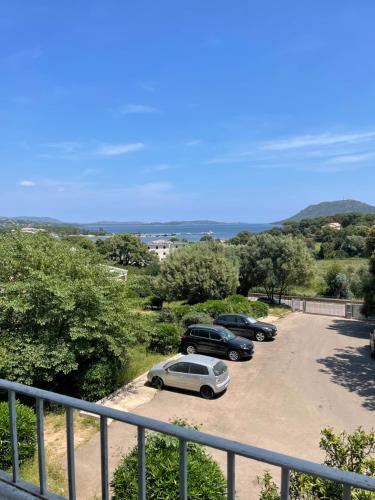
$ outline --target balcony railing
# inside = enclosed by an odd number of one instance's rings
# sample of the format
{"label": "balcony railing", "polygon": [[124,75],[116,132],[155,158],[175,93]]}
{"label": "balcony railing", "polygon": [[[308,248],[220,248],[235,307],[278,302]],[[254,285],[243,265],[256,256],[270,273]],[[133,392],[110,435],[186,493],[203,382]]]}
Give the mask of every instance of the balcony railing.
{"label": "balcony railing", "polygon": [[[235,457],[239,456],[276,466],[281,469],[281,498],[285,500],[289,499],[289,480],[291,471],[301,472],[339,483],[343,485],[343,500],[350,500],[352,487],[375,492],[375,478],[341,470],[219,437],[126,412],[121,411],[24,385],[0,379],[0,389],[8,392],[10,430],[12,453],[12,475],[0,470],[0,498],[7,498],[5,491],[20,492],[20,498],[62,499],[48,491],[45,458],[44,433],[44,402],[47,401],[64,406],[66,410],[67,463],[69,500],[75,500],[76,494],[73,410],[76,409],[97,415],[100,419],[101,471],[101,499],[109,500],[108,439],[107,421],[113,419],[137,427],[138,437],[138,500],[147,500],[146,484],[146,464],[145,431],[147,429],[178,438],[180,463],[179,470],[179,480],[180,500],[188,500],[187,443],[192,442],[227,452],[227,500],[235,500]],[[20,479],[18,453],[16,409],[16,394],[21,394],[35,399],[36,411],[39,476],[39,488]]]}

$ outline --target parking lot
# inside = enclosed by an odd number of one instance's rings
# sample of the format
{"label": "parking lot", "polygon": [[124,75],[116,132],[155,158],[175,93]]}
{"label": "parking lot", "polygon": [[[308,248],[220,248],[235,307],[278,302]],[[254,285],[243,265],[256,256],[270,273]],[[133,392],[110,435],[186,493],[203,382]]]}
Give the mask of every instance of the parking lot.
{"label": "parking lot", "polygon": [[[227,392],[211,401],[204,400],[196,394],[166,389],[156,393],[152,400],[137,407],[135,413],[166,421],[179,417],[191,422],[200,424],[203,431],[258,446],[312,460],[322,459],[318,446],[320,430],[331,425],[337,432],[344,430],[350,431],[361,425],[367,431],[375,426],[375,361],[370,358],[369,341],[370,325],[362,322],[340,318],[293,313],[278,322],[279,334],[274,342],[256,343],[255,357],[249,361],[227,362],[232,380]],[[78,490],[86,493],[79,498],[92,498],[100,492],[99,459],[99,440],[97,435],[76,451]],[[236,466],[236,485],[239,499],[258,498],[257,493],[256,477],[266,469],[275,471],[264,464],[238,459]],[[110,467],[114,469],[123,453],[128,451],[135,443],[135,430],[121,423],[114,423],[109,427],[110,451]],[[225,455],[214,450],[213,454],[225,469]]]}

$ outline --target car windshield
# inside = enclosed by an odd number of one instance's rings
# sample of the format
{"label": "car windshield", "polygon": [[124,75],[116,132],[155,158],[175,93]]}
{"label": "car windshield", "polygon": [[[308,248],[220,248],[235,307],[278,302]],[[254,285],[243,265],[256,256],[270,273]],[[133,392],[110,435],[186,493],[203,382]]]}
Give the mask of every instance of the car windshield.
{"label": "car windshield", "polygon": [[223,361],[219,361],[213,368],[213,371],[216,377],[221,375],[227,371],[227,367]]}
{"label": "car windshield", "polygon": [[248,318],[246,318],[248,322],[250,322],[252,324],[256,323],[258,321],[254,318],[249,316],[246,317]]}
{"label": "car windshield", "polygon": [[228,330],[223,328],[221,331],[221,335],[223,339],[228,340],[230,340],[236,337],[233,333]]}

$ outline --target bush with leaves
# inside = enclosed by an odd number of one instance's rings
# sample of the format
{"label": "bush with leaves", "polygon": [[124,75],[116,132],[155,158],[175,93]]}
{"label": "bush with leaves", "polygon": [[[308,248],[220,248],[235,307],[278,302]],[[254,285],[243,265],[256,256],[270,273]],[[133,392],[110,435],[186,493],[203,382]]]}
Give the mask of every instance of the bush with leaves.
{"label": "bush with leaves", "polygon": [[202,312],[207,314],[211,316],[216,319],[219,315],[232,312],[233,310],[232,305],[226,301],[220,300],[209,300],[204,302],[196,304],[193,309],[198,312]]}
{"label": "bush with leaves", "polygon": [[[375,478],[375,432],[365,432],[361,427],[351,433],[344,432],[337,434],[330,428],[324,429],[321,434],[320,448],[325,451],[324,465],[361,474]],[[337,483],[302,473],[291,473],[289,493],[292,500],[308,499],[325,500],[342,500],[343,486]],[[260,500],[280,500],[280,496],[270,474],[266,473],[262,478],[257,478],[262,487]],[[352,489],[352,498],[359,500],[375,500],[375,494],[364,490]]]}
{"label": "bush with leaves", "polygon": [[149,275],[143,274],[131,274],[128,278],[126,285],[127,289],[133,292],[140,297],[146,297],[150,296],[154,294],[155,286],[155,277]]}
{"label": "bush with leaves", "polygon": [[187,314],[186,314],[182,317],[181,322],[183,326],[187,327],[193,324],[212,324],[213,320],[213,318],[209,315],[205,313],[199,312],[194,312],[194,311]]}
{"label": "bush with leaves", "polygon": [[[146,437],[146,477],[147,499],[152,500],[176,500],[179,496],[179,440],[173,437],[150,432]],[[226,500],[226,481],[218,464],[205,450],[201,445],[189,442],[187,446],[188,460],[187,465],[188,487],[188,494],[189,500]],[[138,500],[138,450],[136,446],[122,461],[114,473],[111,485],[113,489],[112,500]],[[191,427],[181,420],[177,420],[172,423],[185,427]]]}
{"label": "bush with leaves", "polygon": [[[17,430],[19,461],[20,465],[27,460],[33,458],[36,448],[36,419],[34,411],[30,408],[22,404],[17,401],[16,406]],[[7,402],[2,402],[0,405],[0,469],[5,470],[9,469],[12,464],[12,457],[11,442],[9,428],[9,411]]]}
{"label": "bush with leaves", "polygon": [[167,323],[161,323],[156,325],[154,330],[151,334],[150,338],[149,347],[150,350],[162,354],[167,354],[172,352],[177,351],[180,343],[180,338],[181,332],[179,327],[175,325]]}

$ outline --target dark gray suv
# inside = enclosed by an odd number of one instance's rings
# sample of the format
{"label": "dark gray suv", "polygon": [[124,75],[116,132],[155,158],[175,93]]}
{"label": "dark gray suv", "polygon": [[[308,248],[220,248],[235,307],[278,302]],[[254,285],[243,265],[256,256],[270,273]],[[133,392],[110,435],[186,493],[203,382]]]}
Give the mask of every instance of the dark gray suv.
{"label": "dark gray suv", "polygon": [[272,339],[277,335],[277,329],[275,325],[268,323],[259,321],[251,317],[244,314],[221,314],[214,322],[214,324],[223,326],[235,334],[245,338],[255,339],[260,342],[265,340]]}
{"label": "dark gray suv", "polygon": [[237,361],[242,358],[251,358],[254,352],[254,346],[252,341],[235,335],[227,329],[220,326],[204,325],[197,324],[195,325],[190,325],[181,340],[180,350],[188,354],[193,354],[198,353],[207,354],[212,356],[219,355],[228,357],[232,361]]}

